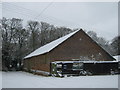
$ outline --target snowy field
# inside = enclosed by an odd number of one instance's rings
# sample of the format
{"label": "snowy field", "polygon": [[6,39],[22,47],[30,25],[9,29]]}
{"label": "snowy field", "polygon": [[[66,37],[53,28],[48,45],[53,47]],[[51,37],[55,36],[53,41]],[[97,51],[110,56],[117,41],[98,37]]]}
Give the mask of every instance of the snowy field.
{"label": "snowy field", "polygon": [[5,88],[118,88],[118,75],[113,75],[97,76],[86,76],[70,77],[61,78],[53,77],[46,77],[35,75],[29,73],[23,72],[3,72],[2,75],[3,75],[2,78],[2,87]]}
{"label": "snowy field", "polygon": [[0,70],[0,90],[2,89],[2,72]]}

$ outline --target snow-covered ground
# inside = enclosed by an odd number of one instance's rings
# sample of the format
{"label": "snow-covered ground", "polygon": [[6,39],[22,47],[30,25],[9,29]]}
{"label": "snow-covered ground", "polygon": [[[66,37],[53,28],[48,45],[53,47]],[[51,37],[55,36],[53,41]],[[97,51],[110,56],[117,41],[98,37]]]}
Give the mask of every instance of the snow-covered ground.
{"label": "snow-covered ground", "polygon": [[0,90],[2,89],[2,72],[0,70]]}
{"label": "snow-covered ground", "polygon": [[51,77],[46,77],[35,75],[29,73],[23,72],[3,72],[2,83],[2,87],[5,88],[118,88],[118,75],[113,75],[97,76],[84,76],[68,77],[63,78]]}

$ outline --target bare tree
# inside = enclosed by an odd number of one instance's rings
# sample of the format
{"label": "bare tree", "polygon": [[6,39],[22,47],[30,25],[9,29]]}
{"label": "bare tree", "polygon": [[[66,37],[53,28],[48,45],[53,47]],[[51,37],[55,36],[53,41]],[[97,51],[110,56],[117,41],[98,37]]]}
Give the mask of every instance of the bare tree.
{"label": "bare tree", "polygon": [[113,55],[120,55],[120,36],[116,36],[112,41],[111,46],[113,53]]}
{"label": "bare tree", "polygon": [[22,20],[20,19],[14,19],[16,18],[9,19],[3,18],[2,21],[2,57],[3,63],[8,67],[6,68],[11,68],[12,66],[12,61],[14,61],[14,48],[15,48],[14,44],[18,42],[16,42],[16,36],[15,38],[16,32],[16,30],[18,30],[22,28],[22,22],[21,24]]}
{"label": "bare tree", "polygon": [[92,31],[88,31],[87,34],[97,43],[110,54],[112,55],[111,47],[110,47],[109,43],[110,42],[105,39],[106,38],[100,37],[98,37],[96,32]]}
{"label": "bare tree", "polygon": [[38,42],[39,44],[40,40],[39,41],[40,36],[39,33],[40,35],[40,26],[39,22],[35,21],[29,21],[27,25],[27,27],[30,33],[30,42],[32,50],[33,51],[36,49],[37,45]]}
{"label": "bare tree", "polygon": [[21,61],[23,57],[25,54],[22,53],[25,51],[22,51],[23,49],[26,50],[25,45],[28,39],[28,36],[29,34],[27,30],[23,29],[22,22],[22,20],[21,19],[17,19],[15,18],[9,19],[3,18],[2,21],[2,30],[1,28],[2,32],[2,60],[4,65],[9,69],[13,67],[17,68],[17,66],[18,62],[21,66]]}

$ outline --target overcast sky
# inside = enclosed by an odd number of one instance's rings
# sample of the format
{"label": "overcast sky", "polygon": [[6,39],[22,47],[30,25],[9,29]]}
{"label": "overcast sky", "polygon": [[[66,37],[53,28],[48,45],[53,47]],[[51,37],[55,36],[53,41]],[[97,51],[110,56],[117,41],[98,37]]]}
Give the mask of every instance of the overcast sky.
{"label": "overcast sky", "polygon": [[111,40],[112,39],[116,36],[118,35],[118,3],[116,2],[73,2],[75,3],[71,2],[43,2],[45,3],[39,2],[18,2],[8,2],[10,3],[4,2],[2,5],[2,14],[4,17],[11,18],[15,17],[16,18],[22,18],[24,21],[24,25],[25,25],[27,20],[34,20],[43,21],[47,22],[56,26],[65,26],[73,29],[74,28],[82,28],[88,31],[91,30],[95,31],[98,35],[99,36],[106,38],[107,40]]}

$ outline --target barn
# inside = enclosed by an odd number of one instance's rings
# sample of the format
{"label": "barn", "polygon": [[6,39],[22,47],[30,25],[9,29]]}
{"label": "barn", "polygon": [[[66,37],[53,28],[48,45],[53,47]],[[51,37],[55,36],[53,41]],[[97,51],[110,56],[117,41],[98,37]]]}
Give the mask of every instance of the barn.
{"label": "barn", "polygon": [[34,51],[30,54],[25,57],[23,61],[24,69],[25,70],[33,70],[37,71],[38,70],[42,72],[51,72],[51,64],[52,62],[61,61],[115,61],[115,59],[101,47],[93,40],[81,29],[79,30],[77,30],[69,34],[51,42],[41,47]]}

